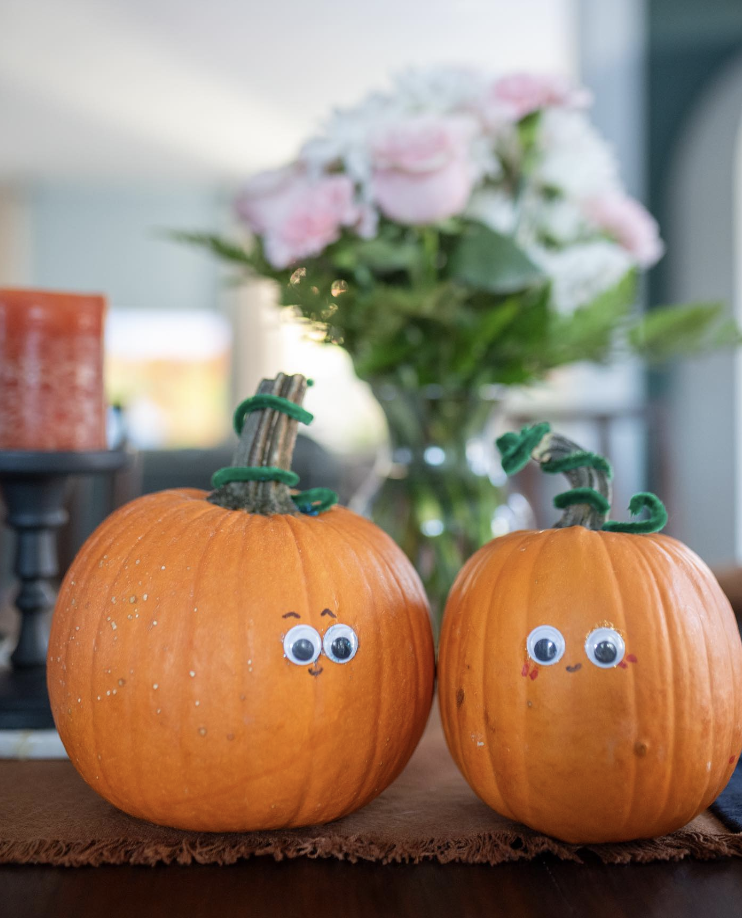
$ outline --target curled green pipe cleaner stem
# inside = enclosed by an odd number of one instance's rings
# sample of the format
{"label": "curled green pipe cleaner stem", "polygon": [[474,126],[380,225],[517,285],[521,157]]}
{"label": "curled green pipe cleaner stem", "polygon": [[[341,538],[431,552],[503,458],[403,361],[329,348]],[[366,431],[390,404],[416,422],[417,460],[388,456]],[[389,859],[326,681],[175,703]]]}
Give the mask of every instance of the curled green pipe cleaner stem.
{"label": "curled green pipe cleaner stem", "polygon": [[302,423],[309,425],[312,421],[314,416],[304,408],[285,398],[267,393],[262,393],[243,400],[235,410],[233,418],[233,426],[238,436],[241,434],[245,418],[250,412],[266,409],[275,410],[287,415]]}
{"label": "curled green pipe cleaner stem", "polygon": [[300,477],[293,471],[271,466],[248,467],[232,466],[219,469],[212,475],[211,483],[214,488],[218,488],[230,482],[237,481],[259,481],[263,482],[272,481],[282,482],[290,487],[297,486]]}
{"label": "curled green pipe cleaner stem", "polygon": [[639,492],[632,497],[629,504],[629,511],[632,516],[637,516],[644,508],[650,513],[645,519],[627,522],[613,521],[608,521],[602,526],[603,531],[622,533],[647,534],[660,531],[667,524],[668,518],[667,511],[662,501],[655,495],[649,492]]}
{"label": "curled green pipe cleaner stem", "polygon": [[564,509],[576,505],[588,505],[603,515],[607,515],[611,510],[610,504],[606,498],[593,488],[587,487],[577,487],[554,496],[553,503],[557,509]]}
{"label": "curled green pipe cleaner stem", "polygon": [[649,511],[646,518],[629,522],[605,521],[611,509],[612,492],[611,481],[613,474],[611,466],[605,457],[582,449],[576,444],[561,435],[552,432],[549,423],[543,422],[525,428],[518,433],[507,433],[496,441],[502,457],[503,469],[509,476],[521,470],[531,458],[538,462],[542,470],[550,474],[561,473],[567,477],[573,488],[554,497],[554,506],[565,511],[554,528],[582,525],[594,530],[634,534],[647,534],[661,530],[667,522],[667,511],[659,498],[646,491],[633,496],[628,509],[633,517],[645,510]]}
{"label": "curled green pipe cleaner stem", "polygon": [[321,487],[309,489],[292,496],[293,501],[301,512],[310,515],[317,515],[327,510],[338,502],[338,495],[332,489]]}
{"label": "curled green pipe cleaner stem", "polygon": [[611,480],[613,476],[612,468],[608,460],[597,454],[582,450],[578,450],[559,459],[553,458],[541,462],[541,470],[547,473],[562,473],[588,467],[604,473]]}
{"label": "curled green pipe cleaner stem", "polygon": [[550,425],[546,422],[542,422],[531,427],[524,427],[519,434],[507,433],[497,439],[496,444],[501,454],[502,467],[508,476],[512,475],[523,469],[531,458],[531,454],[541,442],[546,434],[550,432]]}

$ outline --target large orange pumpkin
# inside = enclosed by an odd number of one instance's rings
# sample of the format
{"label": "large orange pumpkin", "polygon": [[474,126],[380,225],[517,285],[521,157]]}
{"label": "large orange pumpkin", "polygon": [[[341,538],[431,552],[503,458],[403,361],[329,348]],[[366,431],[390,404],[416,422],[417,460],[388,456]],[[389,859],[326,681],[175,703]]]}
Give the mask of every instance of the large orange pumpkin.
{"label": "large orange pumpkin", "polygon": [[[365,805],[399,775],[420,738],[432,701],[434,658],[429,612],[420,581],[400,549],[376,525],[338,506],[313,516],[298,512],[286,485],[275,481],[229,481],[211,494],[191,489],[166,491],[136,499],[109,517],[88,539],[63,581],[53,620],[48,661],[48,684],[56,724],[72,762],[90,786],[126,813],[164,825],[195,830],[251,830],[295,826],[330,821]],[[253,467],[282,465],[292,451],[296,420],[267,407],[248,416],[240,454]],[[303,377],[281,377],[260,389],[298,403],[305,392]]]}
{"label": "large orange pumpkin", "polygon": [[[641,523],[600,525],[609,493],[607,463],[552,435],[543,425],[503,444],[519,469],[530,453],[549,470],[567,469],[577,487],[560,501],[569,515],[567,527],[514,533],[490,542],[470,559],[453,586],[444,614],[439,655],[439,695],[444,728],[451,753],[474,791],[497,812],[551,835],[573,843],[620,841],[666,834],[684,825],[712,802],[729,780],[742,748],[742,644],[732,609],[707,566],[682,543],[660,534],[634,534],[629,527],[652,528]],[[579,463],[588,463],[588,478],[579,478]],[[652,503],[645,494],[633,505]]]}

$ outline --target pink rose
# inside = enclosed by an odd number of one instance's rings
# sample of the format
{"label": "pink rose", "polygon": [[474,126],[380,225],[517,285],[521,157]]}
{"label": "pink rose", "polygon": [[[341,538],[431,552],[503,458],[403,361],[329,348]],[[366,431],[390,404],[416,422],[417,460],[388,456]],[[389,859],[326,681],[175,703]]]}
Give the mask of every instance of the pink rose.
{"label": "pink rose", "polygon": [[488,123],[499,124],[505,121],[517,121],[535,111],[549,107],[583,108],[589,106],[592,97],[589,91],[572,85],[567,79],[558,76],[523,73],[516,73],[500,78],[491,84],[483,99],[483,110]]}
{"label": "pink rose", "polygon": [[664,246],[660,237],[657,222],[637,200],[617,192],[613,192],[587,199],[582,206],[586,215],[594,225],[612,237],[628,252],[633,256],[639,266],[649,268],[659,260],[664,252]]}
{"label": "pink rose", "polygon": [[462,212],[467,204],[475,180],[469,156],[469,145],[474,133],[474,125],[469,118],[414,116],[387,126],[372,139],[373,173],[373,192],[380,210],[389,218],[403,224],[419,225],[433,223]]}
{"label": "pink rose", "polygon": [[284,219],[296,195],[299,188],[306,186],[306,179],[301,170],[293,165],[260,173],[252,177],[246,184],[238,196],[235,205],[237,213],[253,233],[260,235],[266,233],[271,226],[279,225]]}
{"label": "pink rose", "polygon": [[252,180],[237,201],[237,211],[251,229],[262,237],[266,257],[275,268],[282,269],[301,259],[320,254],[327,246],[339,238],[342,226],[354,224],[360,216],[354,201],[354,185],[346,175],[325,175],[313,181],[295,168],[289,167],[272,173],[263,173]]}

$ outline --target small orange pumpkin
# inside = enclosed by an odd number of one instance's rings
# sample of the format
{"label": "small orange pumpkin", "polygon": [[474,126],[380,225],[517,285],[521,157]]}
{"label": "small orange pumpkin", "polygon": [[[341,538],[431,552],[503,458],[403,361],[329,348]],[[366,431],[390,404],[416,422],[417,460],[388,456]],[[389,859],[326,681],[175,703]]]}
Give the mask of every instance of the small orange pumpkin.
{"label": "small orange pumpkin", "polygon": [[[714,800],[730,779],[742,747],[742,644],[732,609],[707,566],[688,548],[669,536],[639,533],[654,526],[644,522],[602,525],[610,501],[609,464],[548,431],[548,425],[539,425],[499,442],[513,471],[522,467],[531,455],[549,471],[566,471],[576,488],[556,503],[567,507],[566,518],[552,530],[516,532],[493,540],[470,559],[454,584],[444,613],[439,656],[439,694],[443,725],[451,753],[473,790],[500,814],[571,843],[612,842],[663,835],[686,824]],[[632,513],[641,505],[662,507],[653,495],[639,495],[632,502]]]}
{"label": "small orange pumpkin", "polygon": [[[231,475],[212,495],[195,489],[170,490],[136,499],[113,514],[87,540],[63,581],[53,620],[48,660],[48,684],[56,726],[73,763],[90,786],[116,806],[134,816],[178,828],[213,831],[266,829],[329,822],[366,804],[392,782],[406,764],[421,735],[432,703],[434,656],[429,610],[419,579],[401,550],[375,525],[344,508],[334,507],[316,515],[299,513],[286,484],[275,480],[237,480]],[[270,477],[289,467],[299,413],[288,418],[285,405],[301,403],[307,381],[283,376],[262,385],[259,394],[279,399],[248,416],[236,461]]]}

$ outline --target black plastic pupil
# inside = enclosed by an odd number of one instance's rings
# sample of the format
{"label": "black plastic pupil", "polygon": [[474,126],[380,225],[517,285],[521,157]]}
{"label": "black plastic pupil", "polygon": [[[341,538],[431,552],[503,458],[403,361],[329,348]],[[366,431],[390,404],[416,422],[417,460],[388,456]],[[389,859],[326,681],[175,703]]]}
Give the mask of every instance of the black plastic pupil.
{"label": "black plastic pupil", "polygon": [[292,654],[297,660],[304,661],[310,661],[313,657],[315,652],[314,647],[311,641],[305,638],[300,638],[293,643],[292,648]]}
{"label": "black plastic pupil", "polygon": [[594,650],[594,654],[595,658],[598,662],[607,664],[613,662],[617,656],[617,648],[611,641],[605,640],[598,643]]}
{"label": "black plastic pupil", "polygon": [[534,655],[537,660],[543,662],[547,662],[553,659],[557,652],[556,644],[551,640],[547,638],[542,638],[537,641],[534,646]]}
{"label": "black plastic pupil", "polygon": [[335,639],[332,643],[331,647],[333,654],[337,659],[342,660],[348,659],[351,655],[352,651],[352,646],[351,642],[348,638],[343,636]]}

